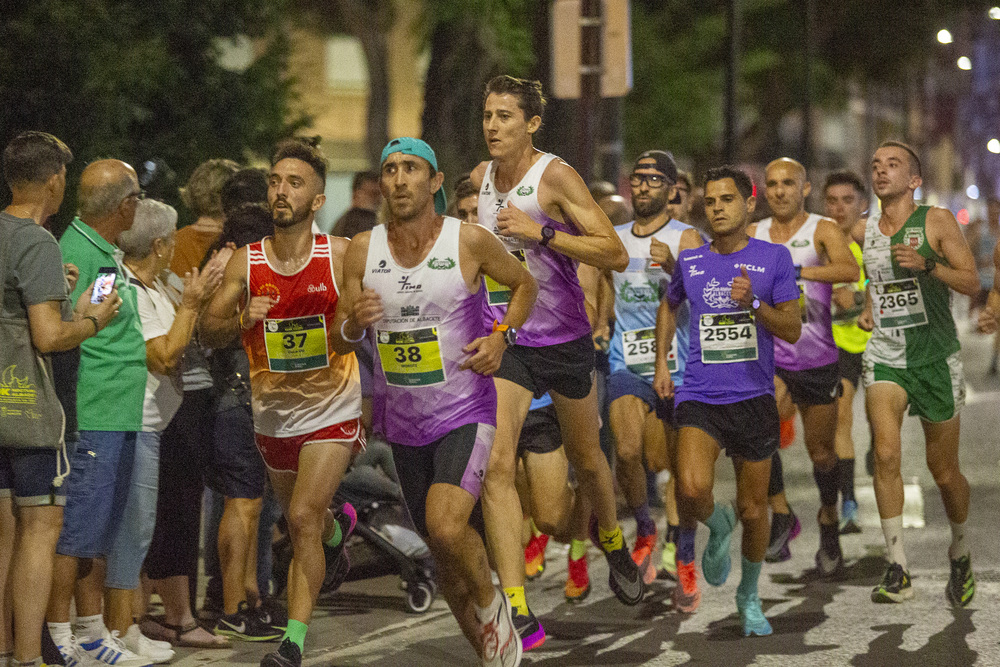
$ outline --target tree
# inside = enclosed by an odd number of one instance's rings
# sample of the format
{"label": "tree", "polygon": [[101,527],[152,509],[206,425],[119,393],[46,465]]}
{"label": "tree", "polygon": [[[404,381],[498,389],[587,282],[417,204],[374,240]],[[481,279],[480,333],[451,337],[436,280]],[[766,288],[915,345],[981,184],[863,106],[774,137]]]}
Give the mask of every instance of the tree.
{"label": "tree", "polygon": [[[152,3],[139,0],[16,0],[9,2],[0,29],[0,138],[4,145],[21,130],[36,129],[51,132],[65,141],[76,154],[69,181],[72,188],[85,163],[108,156],[131,160],[161,157],[183,178],[206,158],[221,157],[243,160],[250,154],[267,155],[274,143],[306,124],[306,118],[291,111],[291,83],[284,75],[287,45],[280,28],[283,0],[168,0]],[[220,64],[221,39],[243,35],[260,39],[259,55],[242,71],[229,71]],[[72,192],[68,192],[61,222],[64,227],[75,204]]]}

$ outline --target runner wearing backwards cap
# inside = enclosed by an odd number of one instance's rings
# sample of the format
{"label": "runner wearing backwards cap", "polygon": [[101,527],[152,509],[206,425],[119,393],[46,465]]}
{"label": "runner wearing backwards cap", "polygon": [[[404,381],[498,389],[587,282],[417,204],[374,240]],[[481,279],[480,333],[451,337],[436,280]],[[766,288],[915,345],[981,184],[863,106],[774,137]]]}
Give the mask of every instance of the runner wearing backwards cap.
{"label": "runner wearing backwards cap", "polygon": [[[345,258],[345,297],[350,306],[338,320],[338,329],[349,344],[371,334],[379,353],[375,356],[373,429],[390,442],[404,499],[417,529],[427,540],[436,561],[441,590],[468,640],[481,656],[484,665],[513,666],[519,664],[523,647],[512,621],[510,600],[493,586],[484,543],[468,522],[479,496],[496,429],[496,392],[491,376],[499,367],[505,350],[514,341],[510,331],[523,325],[534,303],[538,288],[531,276],[488,230],[440,215],[445,211],[444,178],[432,149],[420,139],[402,138],[391,140],[382,153],[380,186],[389,210],[388,223],[354,236]],[[510,286],[510,304],[503,321],[488,329],[482,315],[485,305],[484,277]]]}
{"label": "runner wearing backwards cap", "polygon": [[[665,302],[659,308],[656,337],[658,350],[668,350],[676,329],[676,313],[685,300],[690,304],[689,349],[683,384],[676,391],[675,419],[679,432],[677,460],[677,493],[681,522],[677,551],[678,585],[674,590],[674,604],[681,612],[694,612],[700,600],[694,564],[694,533],[697,520],[705,523],[711,531],[702,559],[703,574],[710,585],[723,585],[731,567],[729,544],[737,519],[732,506],[713,503],[714,468],[721,448],[732,458],[737,480],[737,507],[743,527],[741,580],[735,596],[745,635],[768,635],[773,631],[762,610],[757,590],[760,571],[769,536],[767,496],[771,459],[779,444],[779,420],[774,394],[774,337],[794,343],[801,333],[797,286],[789,249],[747,236],[746,226],[756,203],[750,178],[738,169],[726,166],[709,170],[705,178],[705,206],[715,239],[710,244],[679,252]],[[657,354],[654,388],[663,399],[675,394],[665,354]]]}
{"label": "runner wearing backwards cap", "polygon": [[[613,479],[609,464],[600,449],[594,346],[577,275],[578,261],[603,269],[625,270],[629,257],[610,222],[591,196],[581,177],[564,161],[533,148],[533,136],[541,127],[544,104],[540,84],[501,75],[488,82],[484,97],[483,132],[492,160],[481,164],[471,173],[472,182],[480,187],[478,223],[500,234],[508,251],[530,271],[539,284],[538,308],[516,335],[516,344],[507,349],[495,378],[498,395],[497,434],[484,487],[483,505],[487,536],[502,585],[516,610],[515,622],[527,649],[542,644],[546,635],[524,600],[525,565],[521,544],[521,510],[515,487],[516,445],[532,399],[549,391],[559,420],[567,453],[580,483],[575,502],[590,501],[597,517],[595,537],[609,561],[609,585],[625,604],[638,604],[644,593],[644,584],[627,548],[617,519]],[[508,286],[487,280],[490,319],[503,319],[508,306]]]}

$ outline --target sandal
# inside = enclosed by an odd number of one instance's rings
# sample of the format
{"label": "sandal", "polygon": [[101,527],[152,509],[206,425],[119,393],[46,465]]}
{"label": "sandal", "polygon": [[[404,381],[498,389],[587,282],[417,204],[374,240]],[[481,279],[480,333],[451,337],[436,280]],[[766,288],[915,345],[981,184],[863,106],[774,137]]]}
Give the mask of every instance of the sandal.
{"label": "sandal", "polygon": [[[158,623],[175,634],[170,640],[173,646],[206,649],[224,649],[233,647],[228,638],[216,635],[210,631],[204,629],[196,620],[185,626],[168,624],[161,621]],[[192,632],[201,628],[208,635],[209,639],[198,640],[194,639],[185,639],[184,635]]]}
{"label": "sandal", "polygon": [[155,617],[150,615],[144,615],[138,624],[143,635],[150,639],[173,643],[176,633],[162,622],[164,617],[160,616]]}

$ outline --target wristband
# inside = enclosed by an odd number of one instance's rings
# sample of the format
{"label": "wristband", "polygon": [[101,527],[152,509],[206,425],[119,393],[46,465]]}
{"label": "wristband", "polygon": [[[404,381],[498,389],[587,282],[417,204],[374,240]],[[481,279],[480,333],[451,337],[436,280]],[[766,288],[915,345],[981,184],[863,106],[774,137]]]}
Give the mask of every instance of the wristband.
{"label": "wristband", "polygon": [[246,330],[245,325],[244,327],[243,319],[245,312],[246,311],[240,311],[238,318],[238,325],[241,331],[242,330]]}
{"label": "wristband", "polygon": [[95,316],[92,315],[88,315],[84,318],[89,320],[93,323],[94,329],[94,335],[96,335],[100,332],[100,328],[99,323]]}
{"label": "wristband", "polygon": [[800,265],[796,264],[795,266],[794,264],[795,274],[795,279],[797,280],[801,280],[802,276],[802,268],[804,268]]}
{"label": "wristband", "polygon": [[361,336],[355,339],[352,339],[346,336],[345,331],[345,327],[348,320],[346,318],[342,323],[340,332],[343,340],[350,343],[356,343],[362,341],[366,336],[367,331],[363,330]]}

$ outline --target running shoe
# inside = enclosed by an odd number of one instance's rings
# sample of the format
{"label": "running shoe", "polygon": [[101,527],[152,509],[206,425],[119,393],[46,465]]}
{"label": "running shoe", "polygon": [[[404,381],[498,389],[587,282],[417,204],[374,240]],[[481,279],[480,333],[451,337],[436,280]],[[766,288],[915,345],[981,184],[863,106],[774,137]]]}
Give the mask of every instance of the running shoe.
{"label": "running shoe", "polygon": [[251,609],[246,601],[240,601],[237,613],[229,615],[224,615],[219,618],[214,629],[215,634],[239,639],[244,641],[259,642],[275,641],[281,638],[283,633],[265,621],[264,616],[255,609]]}
{"label": "running shoe", "polygon": [[730,544],[732,533],[736,524],[735,512],[732,506],[728,504],[724,505],[717,504],[716,508],[721,509],[726,525],[723,529],[710,531],[708,542],[702,556],[702,570],[705,581],[714,586],[720,586],[725,583],[731,568]]}
{"label": "running shoe", "polygon": [[668,540],[664,542],[662,551],[661,562],[661,568],[660,572],[663,577],[675,581],[677,580],[676,545],[676,543]]}
{"label": "running shoe", "polygon": [[605,554],[609,567],[609,586],[621,603],[632,606],[638,604],[643,598],[645,591],[645,586],[642,575],[629,553],[625,544],[623,546]]}
{"label": "running shoe", "polygon": [[947,599],[954,607],[965,607],[971,602],[975,594],[975,581],[971,567],[971,557],[967,554],[959,558],[950,560],[950,576],[945,590]]}
{"label": "running shoe", "polygon": [[126,632],[123,638],[123,642],[128,649],[136,654],[150,659],[156,664],[168,663],[174,657],[175,653],[170,642],[153,640],[143,635],[138,625],[133,623]]}
{"label": "running shoe", "polygon": [[525,652],[541,646],[546,641],[546,635],[543,627],[540,622],[530,609],[527,614],[521,614],[513,611],[512,621],[517,632],[521,640],[522,648]]}
{"label": "running shoe", "polygon": [[760,636],[764,636],[771,635],[773,631],[769,622],[763,612],[760,598],[755,592],[753,595],[745,597],[738,595],[736,597],[737,607],[741,622],[743,626],[744,636],[748,637],[753,635]]}
{"label": "running shoe", "polygon": [[858,521],[858,506],[856,501],[852,500],[844,500],[842,504],[840,525],[839,526],[839,532],[841,535],[854,534],[860,534],[862,531]]}
{"label": "running shoe", "polygon": [[542,574],[545,568],[545,549],[550,538],[548,534],[540,534],[538,535],[533,535],[525,547],[525,575],[528,580],[534,580]]}
{"label": "running shoe", "polygon": [[829,554],[825,548],[821,545],[816,554],[815,559],[818,571],[821,577],[830,577],[841,571],[843,567],[843,556],[838,543],[838,548],[835,554]]}
{"label": "running shoe", "polygon": [[780,422],[780,434],[779,445],[780,449],[784,449],[793,444],[795,437],[795,422],[794,417]]}
{"label": "running shoe", "polygon": [[136,654],[127,648],[120,637],[118,631],[113,631],[100,638],[84,643],[80,645],[83,651],[88,657],[101,664],[114,665],[118,667],[150,667],[153,663],[149,658]]}
{"label": "running shoe", "polygon": [[[482,651],[482,664],[486,667],[516,667],[520,664],[523,653],[523,646],[512,619],[512,610],[509,599],[502,592],[498,592],[501,601],[495,617],[480,627]],[[262,663],[261,667],[270,667]],[[283,667],[277,665],[273,667]]]}
{"label": "running shoe", "polygon": [[632,558],[639,570],[642,574],[643,582],[647,585],[651,584],[656,578],[656,569],[653,564],[653,553],[655,546],[657,536],[655,532],[651,535],[637,536],[635,544],[632,553]]}
{"label": "running shoe", "polygon": [[581,602],[589,596],[590,589],[588,565],[586,553],[580,559],[574,560],[568,556],[567,579],[565,585],[565,598],[567,602],[572,604]]}
{"label": "running shoe", "polygon": [[[330,548],[324,544],[324,550],[327,554],[327,568],[323,583],[321,587],[321,594],[327,594],[336,591],[345,580],[350,570],[350,561],[349,552],[345,549],[339,548],[344,545],[342,544],[335,548]],[[332,556],[333,560],[329,560]],[[331,554],[331,551],[336,553]]]}
{"label": "running shoe", "polygon": [[287,627],[288,618],[286,609],[272,596],[269,595],[262,598],[260,604],[255,611],[263,623],[271,627],[284,633]]}
{"label": "running shoe", "polygon": [[872,601],[876,603],[899,603],[913,597],[913,591],[909,574],[899,563],[891,563],[888,567],[882,580],[872,591],[871,596]]}
{"label": "running shoe", "polygon": [[699,605],[701,597],[697,582],[697,573],[694,563],[685,563],[677,562],[678,585],[673,589],[673,602],[675,609],[682,613],[694,613]]}
{"label": "running shoe", "polygon": [[69,641],[67,645],[56,645],[66,667],[92,667],[103,664],[97,661],[84,651],[75,636],[70,636]]}
{"label": "running shoe", "polygon": [[260,667],[301,667],[301,649],[296,644],[286,637],[281,643],[277,651],[268,654],[260,661]]}
{"label": "running shoe", "polygon": [[793,511],[788,514],[772,513],[770,540],[765,556],[765,561],[771,563],[784,562],[791,558],[789,542],[801,533],[801,524]]}

